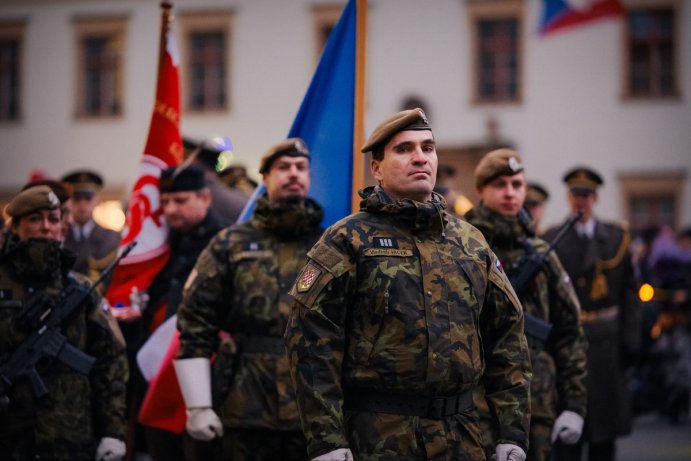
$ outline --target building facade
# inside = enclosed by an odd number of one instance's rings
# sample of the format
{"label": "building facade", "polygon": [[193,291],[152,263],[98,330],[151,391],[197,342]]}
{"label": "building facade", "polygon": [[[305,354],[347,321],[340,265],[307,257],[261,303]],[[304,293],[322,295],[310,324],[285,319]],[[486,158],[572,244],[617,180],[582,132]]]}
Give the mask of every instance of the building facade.
{"label": "building facade", "polygon": [[[365,135],[382,119],[401,109],[419,105],[426,110],[435,131],[441,163],[450,166],[445,182],[475,200],[471,171],[481,155],[499,145],[511,145],[522,154],[531,179],[541,182],[552,193],[545,219],[547,224],[559,222],[567,213],[566,190],[560,178],[567,169],[585,163],[601,172],[606,182],[600,193],[598,212],[604,219],[627,220],[635,230],[650,224],[668,224],[677,229],[691,224],[691,0],[622,0],[624,13],[545,34],[541,34],[542,0],[368,0]],[[0,201],[16,192],[36,168],[53,177],[78,167],[90,167],[105,174],[107,197],[124,200],[136,177],[153,107],[160,22],[159,0],[0,0],[0,146],[3,166],[0,170]],[[255,172],[262,153],[277,140],[286,136],[306,90],[324,43],[345,2],[333,0],[176,0],[174,31],[179,45],[183,135],[198,139],[221,135],[233,139],[235,161]]]}

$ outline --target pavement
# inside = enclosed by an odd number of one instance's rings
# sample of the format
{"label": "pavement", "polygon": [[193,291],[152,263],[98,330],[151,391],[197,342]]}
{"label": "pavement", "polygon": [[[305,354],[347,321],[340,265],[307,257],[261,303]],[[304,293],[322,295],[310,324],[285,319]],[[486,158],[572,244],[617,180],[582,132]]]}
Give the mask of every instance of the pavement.
{"label": "pavement", "polygon": [[691,461],[691,420],[687,418],[678,424],[671,424],[664,418],[655,413],[650,413],[636,417],[632,434],[628,437],[617,439],[617,461]]}

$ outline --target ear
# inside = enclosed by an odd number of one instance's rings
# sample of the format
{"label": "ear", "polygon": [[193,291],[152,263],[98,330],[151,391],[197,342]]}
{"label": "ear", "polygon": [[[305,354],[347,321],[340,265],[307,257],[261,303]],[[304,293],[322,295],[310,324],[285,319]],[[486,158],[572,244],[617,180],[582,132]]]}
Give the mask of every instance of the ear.
{"label": "ear", "polygon": [[372,158],[370,166],[373,178],[377,180],[380,184],[382,178],[381,165],[381,161],[373,159]]}

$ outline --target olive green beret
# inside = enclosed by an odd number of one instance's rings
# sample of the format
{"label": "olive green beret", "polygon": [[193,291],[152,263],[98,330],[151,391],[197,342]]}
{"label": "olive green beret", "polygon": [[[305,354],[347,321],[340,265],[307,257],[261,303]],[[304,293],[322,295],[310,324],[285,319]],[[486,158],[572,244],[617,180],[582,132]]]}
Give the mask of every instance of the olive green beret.
{"label": "olive green beret", "polygon": [[486,154],[479,162],[475,170],[475,179],[476,187],[480,187],[485,185],[497,178],[501,176],[512,176],[523,171],[523,163],[519,154],[513,150],[505,148],[501,148],[492,151]]}
{"label": "olive green beret", "polygon": [[426,116],[423,110],[418,108],[402,111],[397,113],[385,120],[378,126],[374,130],[360,151],[363,153],[371,152],[384,145],[395,135],[400,131],[413,130],[431,130]]}
{"label": "olive green beret", "polygon": [[8,215],[14,218],[20,217],[41,209],[48,209],[53,210],[60,207],[60,201],[55,193],[48,185],[39,185],[31,187],[20,192],[15,196],[7,206],[5,210]]}
{"label": "olive green beret", "polygon": [[310,158],[308,148],[305,142],[300,138],[290,138],[271,147],[260,160],[259,173],[262,174],[268,173],[273,162],[278,158],[282,156],[303,157]]}

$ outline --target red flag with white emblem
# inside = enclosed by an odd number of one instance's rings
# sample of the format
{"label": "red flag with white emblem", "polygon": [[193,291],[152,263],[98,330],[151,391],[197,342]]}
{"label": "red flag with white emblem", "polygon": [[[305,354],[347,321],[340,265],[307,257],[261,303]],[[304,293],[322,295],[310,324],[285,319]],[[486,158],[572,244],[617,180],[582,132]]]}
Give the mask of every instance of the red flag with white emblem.
{"label": "red flag with white emblem", "polygon": [[171,4],[163,1],[159,61],[156,96],[147,141],[139,168],[138,179],[133,187],[129,203],[126,225],[122,232],[121,248],[133,241],[139,242],[131,253],[119,263],[114,272],[106,297],[114,308],[116,316],[118,307],[126,307],[130,305],[130,296],[133,291],[145,291],[152,281],[168,260],[169,250],[167,242],[168,228],[163,218],[160,204],[159,181],[162,170],[182,162],[182,141],[180,131],[180,97],[178,68],[179,56],[170,24],[172,20],[170,12]]}

